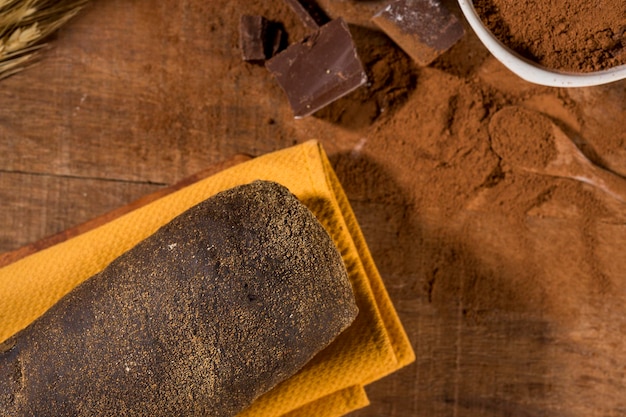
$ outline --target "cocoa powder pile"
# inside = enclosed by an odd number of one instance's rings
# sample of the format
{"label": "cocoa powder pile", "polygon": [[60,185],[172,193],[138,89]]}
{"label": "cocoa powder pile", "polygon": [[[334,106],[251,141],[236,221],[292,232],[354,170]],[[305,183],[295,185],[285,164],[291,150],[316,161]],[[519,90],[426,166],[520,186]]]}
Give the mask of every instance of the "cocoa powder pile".
{"label": "cocoa powder pile", "polygon": [[592,2],[581,0],[562,2],[555,2],[536,0],[511,1],[505,0],[476,0],[473,5],[484,22],[497,38],[519,54],[548,68],[572,72],[589,72],[606,69],[626,63],[626,3],[622,0],[599,0]]}
{"label": "cocoa powder pile", "polygon": [[511,106],[501,110],[492,117],[489,126],[490,137],[494,151],[500,156],[518,166],[532,170],[536,169],[541,170],[557,157],[557,151],[551,121],[540,113],[519,107]]}

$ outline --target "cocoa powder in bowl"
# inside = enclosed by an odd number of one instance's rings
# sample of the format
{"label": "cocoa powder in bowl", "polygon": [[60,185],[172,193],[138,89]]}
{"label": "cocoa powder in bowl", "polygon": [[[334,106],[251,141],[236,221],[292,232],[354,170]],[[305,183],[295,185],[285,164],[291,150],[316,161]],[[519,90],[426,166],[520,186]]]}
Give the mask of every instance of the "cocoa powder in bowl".
{"label": "cocoa powder in bowl", "polygon": [[592,72],[626,64],[626,3],[622,0],[598,0],[594,2],[575,0],[564,2],[549,2],[538,0],[522,0],[513,2],[506,0],[474,0],[474,7],[484,23],[499,40],[521,55],[548,68],[570,72]]}

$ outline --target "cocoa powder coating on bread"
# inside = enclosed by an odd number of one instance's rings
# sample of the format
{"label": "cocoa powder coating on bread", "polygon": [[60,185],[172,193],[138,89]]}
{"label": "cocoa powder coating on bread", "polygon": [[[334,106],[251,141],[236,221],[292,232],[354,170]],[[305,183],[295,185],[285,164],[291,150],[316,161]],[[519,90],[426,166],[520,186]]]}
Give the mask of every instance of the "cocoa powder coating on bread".
{"label": "cocoa powder coating on bread", "polygon": [[352,322],[358,312],[343,261],[332,240],[310,211],[282,185],[258,181],[223,192],[186,211],[68,294],[40,318],[0,346],[0,416],[233,416],[243,410],[256,398],[296,372]]}

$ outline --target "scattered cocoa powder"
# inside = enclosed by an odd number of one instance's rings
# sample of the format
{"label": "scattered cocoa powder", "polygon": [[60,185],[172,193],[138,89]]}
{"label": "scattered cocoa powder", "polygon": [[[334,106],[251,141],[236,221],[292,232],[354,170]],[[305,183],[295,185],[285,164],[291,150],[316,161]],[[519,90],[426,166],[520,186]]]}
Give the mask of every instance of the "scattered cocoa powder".
{"label": "scattered cocoa powder", "polygon": [[473,5],[489,29],[504,43],[523,56],[550,68],[572,72],[588,72],[606,69],[626,63],[626,3],[622,0],[598,0],[593,2],[582,0],[563,2],[532,0],[511,1],[505,0],[476,0]]}
{"label": "scattered cocoa powder", "polygon": [[[477,323],[501,320],[505,312],[537,315],[560,321],[577,321],[581,314],[580,305],[588,303],[586,291],[596,294],[593,303],[619,306],[619,295],[613,299],[606,290],[620,285],[617,276],[606,273],[605,253],[619,236],[619,226],[626,217],[626,207],[591,186],[573,180],[548,177],[513,169],[511,162],[518,160],[541,165],[552,159],[556,151],[545,134],[538,142],[516,141],[509,143],[506,160],[496,153],[488,126],[500,110],[512,106],[520,113],[544,115],[566,132],[589,158],[613,171],[626,173],[626,159],[620,148],[626,141],[626,131],[622,128],[626,107],[624,82],[572,91],[535,85],[519,79],[489,54],[471,31],[461,41],[426,68],[420,68],[381,35],[364,27],[366,23],[354,19],[351,29],[372,84],[340,100],[312,118],[300,121],[298,131],[304,135],[333,138],[323,143],[333,156],[333,163],[363,225],[376,260],[388,283],[403,288],[412,281],[413,296],[422,297],[444,314],[450,306],[461,303],[464,318]],[[543,115],[537,125],[521,126],[518,119],[502,115],[501,126],[507,131],[528,136],[547,131]],[[336,1],[330,6],[335,15],[346,15],[365,4]],[[403,290],[391,292],[400,301],[412,298]],[[403,314],[408,329],[421,322]],[[389,106],[378,105],[394,96]]]}

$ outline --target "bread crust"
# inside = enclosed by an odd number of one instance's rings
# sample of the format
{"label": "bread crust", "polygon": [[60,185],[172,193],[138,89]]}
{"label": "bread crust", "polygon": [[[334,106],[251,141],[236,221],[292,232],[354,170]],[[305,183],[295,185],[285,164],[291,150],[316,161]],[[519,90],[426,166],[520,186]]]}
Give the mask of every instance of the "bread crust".
{"label": "bread crust", "polygon": [[234,416],[246,408],[253,400],[299,370],[353,321],[358,311],[343,261],[331,238],[309,210],[283,186],[271,182],[257,181],[221,193],[186,211],[113,262],[106,269],[82,283],[28,327],[0,345],[0,411],[2,416]]}

